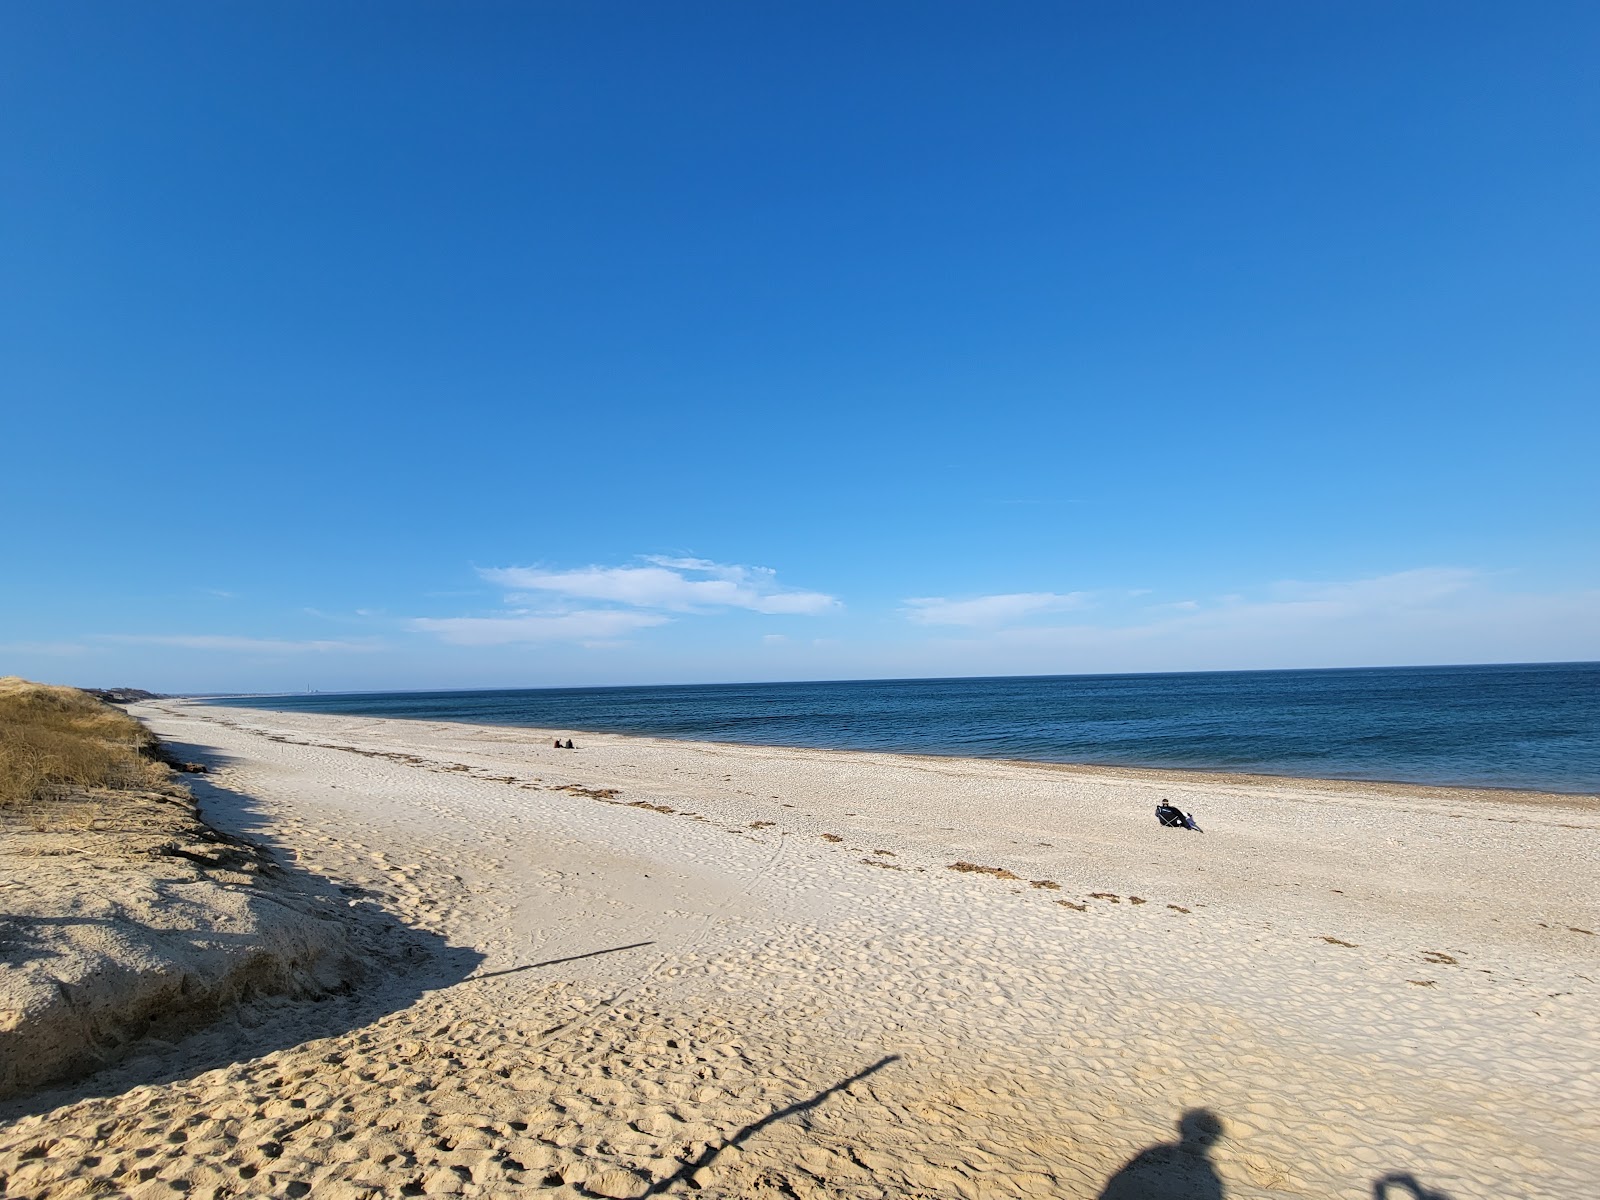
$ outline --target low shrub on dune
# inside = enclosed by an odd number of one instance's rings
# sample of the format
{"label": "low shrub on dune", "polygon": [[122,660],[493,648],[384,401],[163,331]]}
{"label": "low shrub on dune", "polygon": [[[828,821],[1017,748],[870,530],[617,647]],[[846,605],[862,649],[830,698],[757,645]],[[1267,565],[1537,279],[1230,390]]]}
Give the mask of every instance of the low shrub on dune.
{"label": "low shrub on dune", "polygon": [[131,716],[77,689],[40,684],[13,677],[0,678],[0,808],[14,808],[92,789],[143,790],[162,787],[169,779],[169,768],[159,759],[157,738]]}

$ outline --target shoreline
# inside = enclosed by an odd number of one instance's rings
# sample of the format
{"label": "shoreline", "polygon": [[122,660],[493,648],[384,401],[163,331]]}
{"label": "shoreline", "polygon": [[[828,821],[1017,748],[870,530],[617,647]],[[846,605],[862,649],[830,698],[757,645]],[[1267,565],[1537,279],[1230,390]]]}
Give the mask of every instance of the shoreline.
{"label": "shoreline", "polygon": [[1445,798],[1442,793],[1521,803],[1574,805],[1584,801],[1600,801],[1600,790],[1564,792],[1532,787],[1421,782],[1404,780],[1231,771],[1205,767],[1150,766],[1132,764],[1079,762],[868,747],[830,747],[778,742],[763,742],[675,736],[647,732],[585,729],[574,726],[540,726],[420,716],[381,716],[357,713],[328,713],[220,703],[210,699],[173,698],[171,702],[226,709],[273,713],[281,715],[452,725],[468,729],[509,729],[533,736],[614,737],[675,744],[835,754],[880,755],[914,759],[990,762],[1071,772],[1124,772],[1133,775],[1224,785],[1254,784],[1269,786],[1276,784],[1323,785],[1330,791],[1348,788],[1380,788],[1423,798]]}
{"label": "shoreline", "polygon": [[372,919],[434,940],[433,966],[399,973],[382,961],[362,1002],[284,1005],[258,1029],[229,1025],[200,1052],[189,1038],[0,1127],[0,1189],[49,1200],[95,1186],[382,1199],[405,1192],[498,1195],[541,1185],[555,1198],[789,1194],[807,1200],[922,1195],[1102,1200],[1144,1154],[1173,1155],[1175,1122],[1203,1109],[1225,1133],[1203,1156],[1171,1160],[1213,1172],[1234,1200],[1299,1200],[1366,1193],[1397,1172],[1462,1200],[1508,1194],[1586,1195],[1600,1180],[1600,1150],[1585,1133],[1600,1096],[1586,1053],[1600,1035],[1596,818],[1571,826],[1548,805],[1455,791],[1253,777],[1159,779],[1181,806],[1201,808],[1203,837],[1155,826],[1150,772],[591,734],[571,752],[522,727],[298,713],[161,701],[135,709],[166,740],[209,765],[202,808],[218,829],[252,838]]}

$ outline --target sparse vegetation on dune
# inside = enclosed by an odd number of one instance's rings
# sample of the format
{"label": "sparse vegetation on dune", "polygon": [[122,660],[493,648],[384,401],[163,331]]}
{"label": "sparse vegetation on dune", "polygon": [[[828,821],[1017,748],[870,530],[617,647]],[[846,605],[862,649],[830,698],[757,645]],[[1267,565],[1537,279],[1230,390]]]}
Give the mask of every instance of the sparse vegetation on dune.
{"label": "sparse vegetation on dune", "polygon": [[91,790],[150,790],[168,785],[170,770],[161,759],[158,740],[143,725],[124,712],[78,689],[40,684],[13,677],[0,678],[0,809],[17,808]]}

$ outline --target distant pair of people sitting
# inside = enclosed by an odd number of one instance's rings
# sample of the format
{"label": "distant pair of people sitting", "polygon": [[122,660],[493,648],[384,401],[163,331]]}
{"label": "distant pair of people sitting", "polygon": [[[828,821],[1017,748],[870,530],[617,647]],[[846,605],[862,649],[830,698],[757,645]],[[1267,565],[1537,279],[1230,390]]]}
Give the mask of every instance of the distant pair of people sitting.
{"label": "distant pair of people sitting", "polygon": [[1159,823],[1165,827],[1189,829],[1197,832],[1201,831],[1195,822],[1192,814],[1186,814],[1174,806],[1167,800],[1163,798],[1155,811]]}
{"label": "distant pair of people sitting", "polygon": [[554,748],[561,749],[575,749],[572,739],[568,739],[564,742],[557,738],[554,742]]}

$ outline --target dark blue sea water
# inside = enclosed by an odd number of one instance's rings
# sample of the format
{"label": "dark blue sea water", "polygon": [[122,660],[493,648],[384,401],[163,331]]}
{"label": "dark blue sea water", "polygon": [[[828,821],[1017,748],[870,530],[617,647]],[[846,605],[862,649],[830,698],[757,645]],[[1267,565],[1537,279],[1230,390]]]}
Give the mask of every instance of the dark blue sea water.
{"label": "dark blue sea water", "polygon": [[471,722],[775,745],[893,751],[1033,760],[1578,792],[1600,792],[1600,663],[1210,673],[990,678],[308,695],[232,698],[218,703],[297,711]]}

